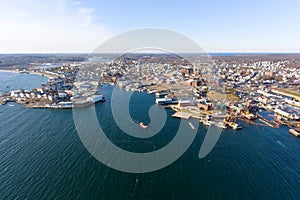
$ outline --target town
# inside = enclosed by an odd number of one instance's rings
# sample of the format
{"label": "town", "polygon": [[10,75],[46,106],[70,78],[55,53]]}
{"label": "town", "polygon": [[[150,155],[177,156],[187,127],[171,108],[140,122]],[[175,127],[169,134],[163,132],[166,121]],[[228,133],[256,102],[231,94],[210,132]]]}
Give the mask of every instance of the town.
{"label": "town", "polygon": [[[93,55],[84,60],[69,59],[54,63],[26,63],[26,67],[10,66],[9,70],[18,73],[30,73],[49,77],[48,82],[31,91],[21,89],[4,92],[0,98],[1,105],[11,101],[23,104],[24,107],[33,108],[66,108],[83,107],[105,101],[105,97],[101,93],[100,85],[107,84],[115,85],[127,91],[136,92],[146,92],[150,95],[156,95],[155,103],[164,107],[173,109],[176,113],[172,116],[185,119],[196,118],[206,126],[216,126],[222,129],[229,127],[235,130],[243,128],[237,121],[243,121],[261,126],[267,126],[275,128],[281,125],[290,126],[290,133],[296,136],[300,136],[300,92],[300,67],[297,59],[289,57],[275,57],[269,56],[255,57],[251,56],[231,57],[213,57],[200,55],[184,55],[184,57],[172,54],[124,54],[114,59],[115,55]],[[263,109],[270,113],[267,117],[260,114]],[[190,123],[191,128],[195,127]]]}

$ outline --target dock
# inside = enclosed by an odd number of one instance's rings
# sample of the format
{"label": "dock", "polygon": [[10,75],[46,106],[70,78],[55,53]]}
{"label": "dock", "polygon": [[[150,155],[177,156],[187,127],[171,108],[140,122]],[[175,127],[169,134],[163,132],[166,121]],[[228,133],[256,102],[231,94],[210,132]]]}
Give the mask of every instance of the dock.
{"label": "dock", "polygon": [[173,117],[185,119],[189,119],[191,117],[191,113],[183,112],[177,112],[171,116]]}
{"label": "dock", "polygon": [[275,128],[279,126],[279,124],[274,121],[270,121],[265,118],[262,116],[258,114],[258,120],[259,120],[269,126],[273,128]]}

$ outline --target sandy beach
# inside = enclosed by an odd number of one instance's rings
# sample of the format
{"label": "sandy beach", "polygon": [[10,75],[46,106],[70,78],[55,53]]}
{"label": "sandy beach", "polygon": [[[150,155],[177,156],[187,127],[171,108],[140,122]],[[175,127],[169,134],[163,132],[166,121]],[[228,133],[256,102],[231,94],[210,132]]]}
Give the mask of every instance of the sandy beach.
{"label": "sandy beach", "polygon": [[33,74],[43,76],[50,78],[57,78],[57,76],[51,74],[39,72],[29,72],[29,74]]}
{"label": "sandy beach", "polygon": [[[40,72],[28,71],[29,74],[33,74],[43,76],[50,78],[57,78],[57,76],[47,73]],[[20,73],[23,71],[11,70],[0,70],[0,72],[13,73]]]}

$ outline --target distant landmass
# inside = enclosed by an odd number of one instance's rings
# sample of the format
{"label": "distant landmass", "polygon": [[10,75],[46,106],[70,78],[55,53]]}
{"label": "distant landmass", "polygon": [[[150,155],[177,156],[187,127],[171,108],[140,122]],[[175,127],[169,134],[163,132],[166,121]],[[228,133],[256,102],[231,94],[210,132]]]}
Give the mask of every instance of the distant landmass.
{"label": "distant landmass", "polygon": [[[66,54],[60,53],[55,53],[51,54],[0,54],[0,69],[27,69],[39,64],[44,63],[54,63],[58,64],[67,63],[81,62],[88,59],[90,57],[96,56],[109,59],[115,57],[115,54],[101,54],[75,53],[71,54],[67,53]],[[300,66],[300,53],[257,53],[207,53],[214,59],[220,61],[224,60],[225,61],[243,62],[262,61],[260,60],[276,61],[289,60],[292,66]],[[170,55],[175,56],[167,53],[163,54],[147,53],[131,53],[129,58],[142,58],[147,59],[147,55],[151,55],[151,60],[159,59],[161,63],[165,61],[170,61]],[[183,55],[187,58],[192,58],[200,54],[194,53],[180,53],[181,57]]]}

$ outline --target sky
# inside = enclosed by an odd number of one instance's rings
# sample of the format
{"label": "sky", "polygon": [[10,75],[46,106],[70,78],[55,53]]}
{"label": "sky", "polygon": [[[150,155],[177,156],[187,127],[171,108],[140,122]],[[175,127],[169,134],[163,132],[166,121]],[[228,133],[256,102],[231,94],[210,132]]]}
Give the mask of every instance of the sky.
{"label": "sky", "polygon": [[214,1],[202,0],[188,1],[137,0],[122,0],[88,0],[82,1],[78,0],[54,0],[50,1],[30,0],[0,0],[0,53],[90,53],[99,45],[112,37],[124,32],[145,27],[153,27],[172,30],[184,35],[195,41],[207,52],[300,52],[300,0],[295,0],[226,0]]}

